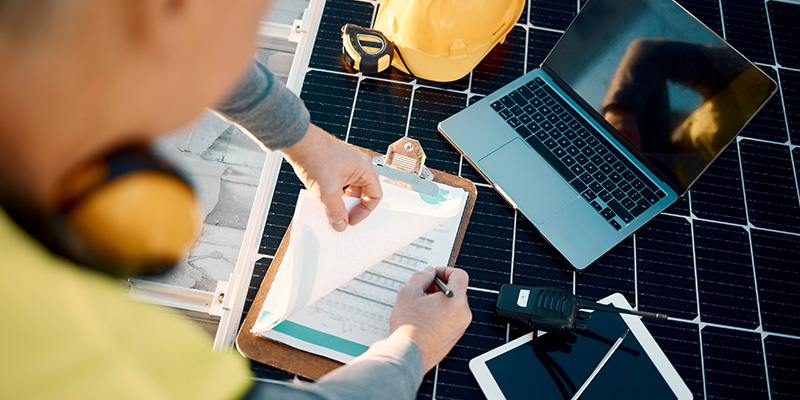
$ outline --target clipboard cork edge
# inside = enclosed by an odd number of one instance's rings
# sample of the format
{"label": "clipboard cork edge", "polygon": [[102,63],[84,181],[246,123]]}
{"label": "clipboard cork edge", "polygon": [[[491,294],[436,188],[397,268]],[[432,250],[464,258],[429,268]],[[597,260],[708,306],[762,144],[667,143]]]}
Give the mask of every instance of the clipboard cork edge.
{"label": "clipboard cork edge", "polygon": [[[237,333],[235,341],[237,350],[246,358],[271,366],[304,378],[315,380],[344,364],[337,361],[303,351],[287,345],[261,336],[251,332],[284,256],[289,243],[291,228],[290,224],[279,246],[242,325]],[[430,168],[434,181],[465,190],[468,194],[462,218],[449,261],[448,266],[455,266],[460,249],[477,196],[477,188],[470,180]],[[365,149],[358,148],[371,157],[379,155],[379,153]]]}

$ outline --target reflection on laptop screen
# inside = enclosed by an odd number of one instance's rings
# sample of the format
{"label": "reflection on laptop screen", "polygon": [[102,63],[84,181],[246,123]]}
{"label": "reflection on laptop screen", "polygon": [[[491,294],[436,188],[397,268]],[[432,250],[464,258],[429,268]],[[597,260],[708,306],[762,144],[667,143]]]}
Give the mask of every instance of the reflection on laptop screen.
{"label": "reflection on laptop screen", "polygon": [[673,2],[652,0],[625,1],[613,0],[591,0],[544,62],[543,68],[561,80],[622,135],[684,192],[737,134],[774,90],[774,83],[751,63]]}

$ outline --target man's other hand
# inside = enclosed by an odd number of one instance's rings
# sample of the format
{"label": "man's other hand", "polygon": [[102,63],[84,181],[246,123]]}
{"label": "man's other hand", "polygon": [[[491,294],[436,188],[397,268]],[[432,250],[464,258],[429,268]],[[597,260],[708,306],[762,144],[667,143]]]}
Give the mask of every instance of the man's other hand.
{"label": "man's other hand", "polygon": [[[468,303],[466,293],[468,282],[468,275],[464,270],[449,267],[428,268],[414,274],[398,293],[396,302],[390,321],[391,337],[404,337],[414,341],[421,352],[426,373],[443,359],[463,334],[471,321],[472,316]],[[436,275],[453,291],[453,297],[448,297],[433,283]]]}
{"label": "man's other hand", "polygon": [[[285,157],[293,167],[295,172],[309,191],[319,198],[325,207],[327,216],[334,229],[340,232],[345,230],[348,225],[354,225],[365,219],[375,208],[382,198],[382,192],[377,175],[370,158],[355,147],[341,141],[315,125],[310,123],[309,129],[301,140],[294,145],[282,150]],[[350,211],[349,216],[342,200],[342,194],[360,198],[360,203]]]}

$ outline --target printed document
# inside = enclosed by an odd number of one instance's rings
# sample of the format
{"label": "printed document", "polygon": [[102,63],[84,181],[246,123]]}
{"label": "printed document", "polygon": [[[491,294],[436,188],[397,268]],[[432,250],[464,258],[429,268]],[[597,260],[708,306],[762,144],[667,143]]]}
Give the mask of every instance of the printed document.
{"label": "printed document", "polygon": [[[366,351],[371,344],[388,336],[390,315],[399,289],[413,273],[426,267],[447,265],[453,248],[468,195],[464,190],[440,184],[440,194],[436,198],[381,182],[384,198],[367,219],[341,233],[334,231],[328,222],[323,206],[314,196],[302,189],[293,219],[288,247],[252,332],[297,348],[342,362],[346,362]],[[360,201],[356,198],[344,197],[348,211]]]}

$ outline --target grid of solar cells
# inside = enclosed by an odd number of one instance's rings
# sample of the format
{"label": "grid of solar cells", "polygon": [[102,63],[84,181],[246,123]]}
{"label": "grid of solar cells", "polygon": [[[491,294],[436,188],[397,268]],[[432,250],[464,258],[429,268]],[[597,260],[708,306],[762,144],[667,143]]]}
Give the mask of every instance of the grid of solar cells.
{"label": "grid of solar cells", "polygon": [[[470,273],[471,283],[468,293],[474,321],[450,355],[424,379],[419,398],[460,399],[483,398],[467,368],[468,360],[524,333],[500,321],[493,313],[496,291],[502,283],[551,286],[573,290],[576,294],[595,299],[620,291],[638,309],[669,313],[671,321],[643,321],[697,398],[796,398],[800,392],[800,199],[800,64],[796,50],[800,5],[791,1],[685,0],[679,2],[779,82],[779,92],[751,122],[686,196],[586,271],[577,274],[520,213],[516,213],[436,131],[436,123],[539,65],[583,4],[583,0],[530,0],[512,33],[469,75],[451,84],[416,80],[393,69],[375,76],[364,76],[344,66],[338,29],[346,22],[369,26],[375,15],[376,3],[358,0],[327,0],[301,94],[312,114],[312,121],[349,142],[383,153],[390,142],[406,135],[420,140],[427,152],[429,166],[470,179],[478,185],[479,196],[456,264]],[[248,298],[251,302],[266,267],[288,225],[297,192],[301,186],[290,167],[283,165],[268,216],[260,253],[267,258],[258,262]],[[280,378],[283,374],[257,364],[253,368],[259,376]]]}

